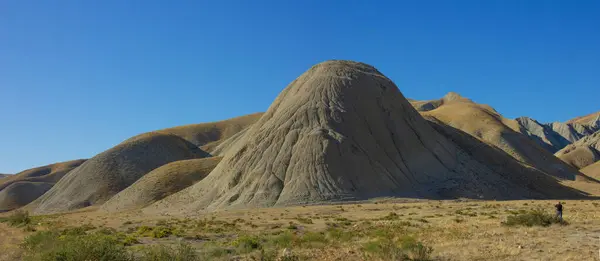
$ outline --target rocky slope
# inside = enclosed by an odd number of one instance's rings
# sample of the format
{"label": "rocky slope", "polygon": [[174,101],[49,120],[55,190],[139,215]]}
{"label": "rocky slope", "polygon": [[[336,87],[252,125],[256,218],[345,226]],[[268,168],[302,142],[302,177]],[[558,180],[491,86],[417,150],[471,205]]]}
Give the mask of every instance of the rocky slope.
{"label": "rocky slope", "polygon": [[567,163],[579,169],[580,169],[592,164],[600,159],[600,131],[595,132],[595,133],[582,138],[560,150],[555,155]]}
{"label": "rocky slope", "polygon": [[528,136],[550,152],[554,153],[562,149],[568,145],[580,139],[592,134],[600,129],[600,114],[593,118],[594,114],[571,120],[565,123],[560,122],[548,123],[540,123],[533,119],[526,117],[522,117],[515,119],[519,124],[519,128],[520,132]]}
{"label": "rocky slope", "polygon": [[223,159],[208,176],[194,185],[148,207],[146,211],[192,211],[244,207],[262,207],[363,199],[386,196],[422,198],[451,198],[462,197],[490,199],[568,197],[581,195],[575,191],[559,185],[554,177],[510,159],[515,169],[506,168],[501,165],[490,168],[487,161],[501,151],[490,149],[491,154],[479,159],[449,139],[447,135],[438,133],[405,99],[393,82],[369,65],[347,61],[329,61],[314,66],[286,87],[266,112],[255,124],[251,125],[225,154]]}

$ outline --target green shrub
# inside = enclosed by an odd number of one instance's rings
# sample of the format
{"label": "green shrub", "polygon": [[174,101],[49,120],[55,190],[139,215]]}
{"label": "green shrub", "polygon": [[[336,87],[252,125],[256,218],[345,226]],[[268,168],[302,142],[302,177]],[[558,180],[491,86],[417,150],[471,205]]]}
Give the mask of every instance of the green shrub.
{"label": "green shrub", "polygon": [[153,228],[148,226],[141,226],[137,228],[136,233],[137,234],[143,236],[150,236],[152,231],[153,231]]}
{"label": "green shrub", "polygon": [[404,251],[410,260],[419,261],[424,261],[431,260],[430,256],[433,251],[433,249],[416,240],[415,238],[408,236],[403,236],[399,240],[401,247]]}
{"label": "green shrub", "polygon": [[155,238],[164,238],[169,236],[172,235],[173,231],[172,228],[164,226],[157,226],[152,229],[152,237]]}
{"label": "green shrub", "polygon": [[269,239],[269,243],[279,248],[288,248],[294,245],[297,240],[297,236],[291,232],[290,231],[286,231],[276,236]]}
{"label": "green shrub", "polygon": [[60,234],[58,231],[39,231],[37,232],[32,234],[26,237],[22,243],[21,242],[21,246],[26,252],[33,251],[41,246],[43,246],[53,242],[59,238]]}
{"label": "green shrub", "polygon": [[28,225],[31,223],[31,217],[30,217],[28,212],[20,210],[18,210],[14,212],[14,213],[7,217],[0,219],[0,222],[5,222],[14,227],[20,227]]}
{"label": "green shrub", "polygon": [[139,251],[141,255],[135,260],[144,261],[166,261],[164,260],[173,261],[193,261],[200,260],[196,252],[190,245],[181,243],[177,245],[172,246],[168,245],[159,245],[147,246],[143,248]]}
{"label": "green shrub", "polygon": [[246,236],[241,236],[236,239],[236,240],[232,242],[232,246],[236,247],[237,248],[243,253],[247,253],[253,251],[262,247],[261,241],[260,238],[254,236],[250,236],[244,235]]}
{"label": "green shrub", "polygon": [[290,221],[288,226],[286,227],[291,230],[295,230],[298,229],[297,225]]}
{"label": "green shrub", "polygon": [[432,247],[427,246],[410,236],[404,236],[398,237],[390,233],[383,234],[378,232],[380,235],[377,239],[364,243],[362,249],[366,259],[370,259],[377,258],[385,260],[401,260],[424,261],[432,260],[431,255],[433,251]]}
{"label": "green shrub", "polygon": [[334,242],[341,242],[339,243],[351,241],[354,237],[354,233],[340,229],[336,228],[328,228],[326,232],[326,238],[329,239]]}
{"label": "green shrub", "polygon": [[399,215],[398,214],[394,212],[390,212],[390,213],[382,218],[382,220],[395,220],[399,218]]}
{"label": "green shrub", "polygon": [[325,233],[319,232],[307,232],[300,237],[300,241],[304,246],[309,247],[316,247],[323,246],[328,243],[328,240]]}
{"label": "green shrub", "polygon": [[129,246],[140,243],[139,242],[139,240],[133,235],[125,235],[121,240],[122,244],[126,246]]}
{"label": "green shrub", "polygon": [[313,223],[312,219],[308,218],[297,217],[296,219],[301,223],[304,224],[313,224]]}
{"label": "green shrub", "polygon": [[23,242],[22,247],[25,251],[25,260],[39,261],[88,260],[127,261],[134,260],[130,253],[128,253],[123,245],[113,237],[100,234],[79,235],[65,234],[55,231],[41,231],[28,236]]}
{"label": "green shrub", "polygon": [[501,224],[508,226],[525,226],[529,227],[534,226],[541,226],[545,227],[554,224],[560,224],[565,225],[568,223],[560,220],[553,215],[547,213],[542,209],[535,209],[530,211],[523,213],[514,214],[510,216],[508,216],[506,221]]}
{"label": "green shrub", "polygon": [[98,229],[95,233],[106,235],[113,235],[117,233],[116,229],[112,228],[100,228],[102,229]]}

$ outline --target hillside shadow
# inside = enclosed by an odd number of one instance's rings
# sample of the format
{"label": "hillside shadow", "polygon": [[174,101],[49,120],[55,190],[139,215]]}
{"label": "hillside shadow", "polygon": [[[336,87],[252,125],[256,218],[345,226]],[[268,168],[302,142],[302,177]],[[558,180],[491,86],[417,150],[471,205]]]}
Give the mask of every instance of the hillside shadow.
{"label": "hillside shadow", "polygon": [[543,195],[545,199],[600,199],[585,192],[560,184],[558,179],[548,174],[518,161],[502,150],[485,143],[474,137],[458,129],[439,122],[434,119],[428,119],[429,124],[442,135],[456,144],[477,161],[488,167],[497,174],[516,185],[519,185]]}

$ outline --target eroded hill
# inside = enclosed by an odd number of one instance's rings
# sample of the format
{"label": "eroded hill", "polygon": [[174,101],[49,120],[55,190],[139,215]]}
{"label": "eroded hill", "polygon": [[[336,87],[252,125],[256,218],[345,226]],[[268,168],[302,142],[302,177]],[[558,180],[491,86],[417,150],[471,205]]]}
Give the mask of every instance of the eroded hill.
{"label": "eroded hill", "polygon": [[[307,204],[346,200],[355,200],[386,196],[422,198],[453,198],[457,197],[502,199],[521,198],[568,197],[582,195],[576,191],[559,185],[555,177],[539,170],[534,176],[526,174],[529,167],[518,163],[513,166],[524,170],[519,172],[497,165],[488,168],[487,157],[494,158],[494,154],[478,159],[450,139],[436,131],[410,104],[403,96],[393,82],[369,65],[348,61],[329,61],[314,66],[286,87],[259,120],[247,129],[208,176],[194,185],[150,206],[148,211],[192,211],[242,207],[256,207]],[[564,175],[574,175],[568,171]]]}
{"label": "eroded hill", "polygon": [[36,214],[61,212],[104,203],[113,196],[132,184],[145,174],[156,168],[173,161],[205,157],[210,156],[193,144],[177,136],[170,134],[152,132],[133,137],[108,150],[98,154],[67,174],[54,186],[54,187],[26,207],[32,210]]}
{"label": "eroded hill", "polygon": [[82,159],[52,164],[26,170],[13,175],[8,176],[0,180],[0,212],[8,211],[22,207],[28,204],[42,195],[50,189],[59,180],[70,171],[84,163],[86,161]]}

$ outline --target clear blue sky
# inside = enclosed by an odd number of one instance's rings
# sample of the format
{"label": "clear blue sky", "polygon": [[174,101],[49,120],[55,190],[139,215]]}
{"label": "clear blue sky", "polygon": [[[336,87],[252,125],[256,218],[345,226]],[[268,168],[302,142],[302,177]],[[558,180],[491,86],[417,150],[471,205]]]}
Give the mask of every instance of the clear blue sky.
{"label": "clear blue sky", "polygon": [[494,107],[507,117],[529,116],[544,122],[559,121],[600,110],[600,1],[505,0],[449,1],[300,1],[184,1],[118,0],[84,1],[77,0],[43,1],[6,0],[0,2],[0,172],[14,173],[27,168],[72,159],[90,157],[136,134],[166,127],[217,120],[265,110],[284,87],[313,64],[330,59],[352,59],[372,64],[394,81],[406,97],[418,99],[439,98],[451,90]]}

